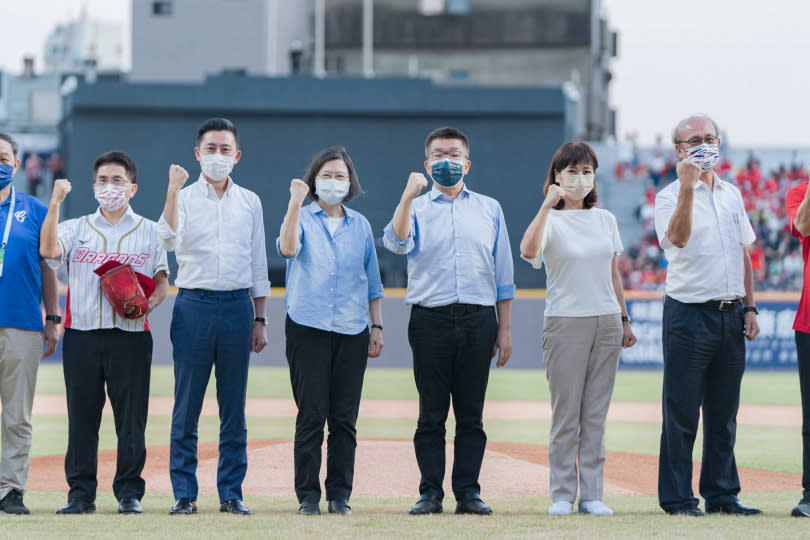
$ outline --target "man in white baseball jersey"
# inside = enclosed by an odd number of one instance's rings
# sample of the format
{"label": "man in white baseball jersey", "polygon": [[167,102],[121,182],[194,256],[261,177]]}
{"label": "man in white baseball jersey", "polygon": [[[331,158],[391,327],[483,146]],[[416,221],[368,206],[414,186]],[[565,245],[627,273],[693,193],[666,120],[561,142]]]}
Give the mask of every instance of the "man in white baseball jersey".
{"label": "man in white baseball jersey", "polygon": [[41,235],[40,252],[53,269],[67,262],[69,283],[63,349],[63,365],[68,407],[69,435],[65,464],[66,475],[69,486],[68,503],[56,512],[60,514],[95,513],[98,434],[105,398],[105,385],[113,410],[118,441],[116,473],[113,484],[114,493],[119,502],[118,513],[137,514],[142,513],[140,501],[145,491],[145,483],[141,475],[146,458],[145,431],[148,409],[150,374],[153,344],[147,317],[128,319],[118,315],[102,292],[100,278],[94,271],[103,264],[112,261],[128,264],[137,272],[155,279],[156,287],[148,301],[148,313],[161,303],[168,290],[167,253],[159,246],[156,223],[136,214],[128,203],[137,191],[137,168],[131,157],[122,152],[113,151],[100,155],[93,164],[94,194],[100,206],[95,213],[58,224],[60,205],[72,188],[69,181],[61,179],[56,180]]}

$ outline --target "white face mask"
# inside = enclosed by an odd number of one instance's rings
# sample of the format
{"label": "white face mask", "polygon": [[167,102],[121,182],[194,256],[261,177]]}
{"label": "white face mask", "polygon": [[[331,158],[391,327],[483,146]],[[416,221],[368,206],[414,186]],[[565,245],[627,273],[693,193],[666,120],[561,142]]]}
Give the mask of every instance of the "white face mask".
{"label": "white face mask", "polygon": [[593,190],[594,184],[594,174],[582,174],[576,175],[564,174],[560,174],[560,186],[564,189],[566,197],[577,201],[582,200]]}
{"label": "white face mask", "polygon": [[114,212],[122,208],[129,200],[128,194],[129,186],[118,186],[111,184],[106,185],[94,189],[94,195],[101,208],[110,212]]}
{"label": "white face mask", "polygon": [[232,170],[234,165],[234,157],[220,154],[201,154],[200,157],[201,168],[203,173],[212,180],[219,181],[226,179]]}
{"label": "white face mask", "polygon": [[333,179],[316,179],[316,195],[328,205],[335,205],[339,203],[348,195],[351,182]]}

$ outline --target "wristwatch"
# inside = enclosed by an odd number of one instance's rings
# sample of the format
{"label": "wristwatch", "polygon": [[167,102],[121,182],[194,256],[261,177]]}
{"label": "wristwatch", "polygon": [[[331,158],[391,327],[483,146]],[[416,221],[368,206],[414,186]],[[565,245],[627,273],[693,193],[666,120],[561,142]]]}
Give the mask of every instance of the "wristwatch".
{"label": "wristwatch", "polygon": [[383,330],[383,326],[378,324],[373,324],[369,327],[371,327],[371,329],[375,329],[375,328],[380,330],[381,331]]}
{"label": "wristwatch", "polygon": [[47,314],[45,318],[46,321],[51,321],[55,323],[56,324],[61,324],[62,320],[61,316],[57,314]]}
{"label": "wristwatch", "polygon": [[253,322],[257,322],[262,324],[266,326],[267,324],[267,318],[265,317],[256,317]]}
{"label": "wristwatch", "polygon": [[758,315],[759,312],[757,307],[755,306],[747,306],[743,308],[743,313],[746,314],[744,313],[752,312]]}
{"label": "wristwatch", "polygon": [[627,322],[628,323],[632,323],[631,318],[628,314],[627,316],[621,316],[621,322],[623,323]]}

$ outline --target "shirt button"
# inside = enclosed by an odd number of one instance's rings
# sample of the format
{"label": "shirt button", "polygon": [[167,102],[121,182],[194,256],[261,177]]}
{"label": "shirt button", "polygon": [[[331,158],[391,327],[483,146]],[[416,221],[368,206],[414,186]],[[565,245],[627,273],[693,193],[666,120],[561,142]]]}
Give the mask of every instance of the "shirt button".
{"label": "shirt button", "polygon": [[328,307],[331,308],[333,307],[333,304],[329,304]]}
{"label": "shirt button", "polygon": [[331,287],[330,292],[334,292],[334,289],[332,288]]}

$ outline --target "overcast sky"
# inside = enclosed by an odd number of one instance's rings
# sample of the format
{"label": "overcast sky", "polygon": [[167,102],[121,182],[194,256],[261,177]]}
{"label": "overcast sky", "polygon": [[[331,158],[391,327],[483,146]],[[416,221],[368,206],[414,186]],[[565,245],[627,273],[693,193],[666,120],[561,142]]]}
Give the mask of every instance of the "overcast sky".
{"label": "overcast sky", "polygon": [[[683,0],[676,2],[657,0],[602,0],[611,27],[619,32],[619,56],[613,63],[612,102],[618,112],[618,134],[622,137],[629,132],[638,132],[640,143],[649,144],[659,132],[666,137],[679,118],[696,111],[708,112],[726,130],[731,143],[742,145],[810,146],[810,106],[808,101],[810,82],[810,33],[807,22],[810,18],[810,2],[803,0]],[[21,68],[23,54],[34,54],[41,69],[44,39],[57,23],[75,18],[85,4],[92,18],[124,22],[125,57],[129,58],[131,0],[29,0],[13,2],[13,8],[4,11],[4,24],[0,36],[0,68],[17,73]]]}

